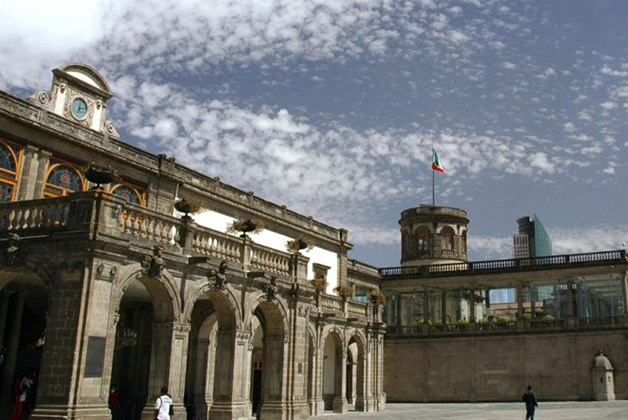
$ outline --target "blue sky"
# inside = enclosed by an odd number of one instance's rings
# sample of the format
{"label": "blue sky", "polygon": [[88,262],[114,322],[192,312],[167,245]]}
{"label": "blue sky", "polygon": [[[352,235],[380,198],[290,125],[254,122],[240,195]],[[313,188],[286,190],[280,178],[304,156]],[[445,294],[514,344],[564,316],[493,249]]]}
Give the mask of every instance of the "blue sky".
{"label": "blue sky", "polygon": [[351,256],[379,266],[399,265],[398,216],[403,209],[431,201],[430,148],[434,145],[447,172],[437,175],[437,204],[466,208],[469,214],[469,250],[471,259],[509,258],[517,217],[537,213],[553,238],[555,253],[616,249],[628,240],[626,179],[628,146],[628,2],[623,0],[567,1],[430,0],[400,1],[371,0],[163,1],[121,2],[86,0],[65,2],[62,8],[48,2],[0,3],[0,88],[21,96],[49,87],[51,69],[69,61],[83,61],[97,68],[109,81],[116,96],[107,108],[124,140],[154,152],[172,154],[180,162],[334,226],[348,228],[355,248]]}

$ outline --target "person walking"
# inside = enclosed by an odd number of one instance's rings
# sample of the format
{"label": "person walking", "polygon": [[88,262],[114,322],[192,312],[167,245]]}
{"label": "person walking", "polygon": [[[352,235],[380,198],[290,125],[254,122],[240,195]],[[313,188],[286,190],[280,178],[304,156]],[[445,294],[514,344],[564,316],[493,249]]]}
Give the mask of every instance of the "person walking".
{"label": "person walking", "polygon": [[535,395],[532,391],[532,386],[528,385],[527,390],[523,395],[522,399],[526,406],[526,420],[534,420],[534,416],[535,410],[538,406],[537,400]]}
{"label": "person walking", "polygon": [[118,420],[118,415],[120,403],[120,397],[116,387],[116,384],[112,384],[110,390],[109,399],[108,397],[108,402],[112,417],[112,420]]}
{"label": "person walking", "polygon": [[155,418],[157,420],[170,420],[170,416],[174,414],[173,406],[173,402],[171,398],[167,394],[168,391],[166,387],[161,387],[161,394],[156,400],[154,412]]}

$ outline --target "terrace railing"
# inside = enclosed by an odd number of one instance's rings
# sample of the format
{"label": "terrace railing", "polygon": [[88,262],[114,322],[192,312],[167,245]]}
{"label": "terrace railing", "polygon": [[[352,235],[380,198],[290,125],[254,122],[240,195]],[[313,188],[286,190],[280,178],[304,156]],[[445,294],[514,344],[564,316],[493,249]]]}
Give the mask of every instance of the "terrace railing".
{"label": "terrace railing", "polygon": [[527,258],[494,260],[471,262],[465,262],[420,266],[389,267],[379,269],[380,274],[384,280],[412,279],[430,277],[473,275],[487,273],[524,271],[541,270],[551,268],[584,266],[591,265],[598,265],[602,263],[628,263],[625,250],[608,251],[562,255]]}
{"label": "terrace railing", "polygon": [[387,326],[387,336],[429,336],[455,334],[453,335],[516,333],[524,333],[548,331],[553,332],[598,329],[628,328],[628,314],[597,317],[549,319],[522,319],[518,320],[486,322],[443,324],[428,325],[427,329],[423,325],[409,326]]}

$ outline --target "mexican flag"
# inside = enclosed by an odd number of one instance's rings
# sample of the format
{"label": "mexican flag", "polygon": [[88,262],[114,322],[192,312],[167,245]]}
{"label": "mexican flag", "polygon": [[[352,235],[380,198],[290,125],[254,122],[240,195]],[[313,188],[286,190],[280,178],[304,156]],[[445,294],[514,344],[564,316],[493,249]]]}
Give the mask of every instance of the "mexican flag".
{"label": "mexican flag", "polygon": [[436,152],[433,149],[433,156],[432,165],[432,169],[439,172],[444,173],[444,169],[441,165],[439,158]]}

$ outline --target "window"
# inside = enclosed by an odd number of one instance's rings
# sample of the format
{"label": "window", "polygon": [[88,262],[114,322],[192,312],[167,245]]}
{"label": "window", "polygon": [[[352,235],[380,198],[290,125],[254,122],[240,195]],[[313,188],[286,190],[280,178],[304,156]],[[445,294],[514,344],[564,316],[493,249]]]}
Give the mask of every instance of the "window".
{"label": "window", "polygon": [[18,176],[19,164],[22,154],[22,150],[19,146],[0,140],[0,202],[8,202],[13,200],[15,196],[17,182]]}
{"label": "window", "polygon": [[429,251],[429,239],[430,233],[428,227],[422,226],[417,229],[416,233],[417,239],[417,247],[419,256],[428,255]]}
{"label": "window", "polygon": [[314,276],[315,280],[322,280],[327,281],[328,269],[329,271],[330,267],[320,264],[315,263],[313,264],[313,268]]}
{"label": "window", "polygon": [[51,161],[51,165],[47,175],[44,195],[48,197],[63,196],[76,191],[83,191],[85,188],[85,182],[77,168],[67,162],[55,161]]}
{"label": "window", "polygon": [[127,184],[120,183],[114,186],[111,190],[112,194],[121,198],[125,200],[129,203],[139,206],[143,206],[144,202],[143,198],[137,190],[131,186]]}
{"label": "window", "polygon": [[453,251],[454,245],[454,234],[453,230],[449,227],[444,227],[441,231],[442,246],[442,250]]}

